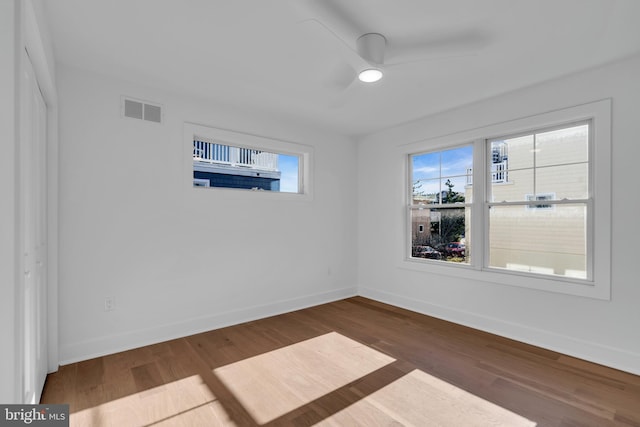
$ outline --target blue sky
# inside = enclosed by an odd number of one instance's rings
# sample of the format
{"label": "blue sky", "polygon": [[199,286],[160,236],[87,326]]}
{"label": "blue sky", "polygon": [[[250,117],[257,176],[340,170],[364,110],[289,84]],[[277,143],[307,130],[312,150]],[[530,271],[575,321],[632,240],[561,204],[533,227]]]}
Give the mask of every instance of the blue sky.
{"label": "blue sky", "polygon": [[420,181],[421,187],[416,189],[427,194],[437,193],[448,189],[444,184],[449,178],[454,185],[453,190],[459,192],[463,192],[466,181],[467,168],[472,168],[473,153],[472,146],[470,145],[449,150],[435,152],[412,156],[412,182]]}
{"label": "blue sky", "polygon": [[280,191],[283,192],[288,192],[297,193],[298,189],[299,157],[290,155],[278,154],[278,166],[281,172]]}

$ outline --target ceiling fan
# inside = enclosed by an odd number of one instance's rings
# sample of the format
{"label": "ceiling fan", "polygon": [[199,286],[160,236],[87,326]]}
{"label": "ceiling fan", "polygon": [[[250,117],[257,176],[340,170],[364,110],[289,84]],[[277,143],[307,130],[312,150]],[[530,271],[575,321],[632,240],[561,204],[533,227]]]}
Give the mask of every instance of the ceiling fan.
{"label": "ceiling fan", "polygon": [[340,3],[326,0],[308,0],[299,3],[305,4],[305,14],[308,18],[301,22],[320,30],[313,37],[322,37],[333,40],[342,53],[340,56],[345,59],[349,66],[339,68],[339,75],[334,76],[334,81],[344,90],[351,88],[354,84],[360,82],[368,84],[378,82],[384,77],[387,70],[397,67],[405,67],[422,62],[463,56],[474,55],[487,43],[487,37],[485,33],[475,30],[440,33],[422,33],[412,38],[390,39],[380,32],[363,30],[364,25],[359,25],[354,17]]}

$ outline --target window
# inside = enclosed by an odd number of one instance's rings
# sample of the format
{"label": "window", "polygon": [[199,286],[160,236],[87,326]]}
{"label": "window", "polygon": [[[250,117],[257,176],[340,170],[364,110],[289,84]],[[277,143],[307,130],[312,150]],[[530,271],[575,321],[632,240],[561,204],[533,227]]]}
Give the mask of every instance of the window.
{"label": "window", "polygon": [[217,187],[273,191],[279,191],[299,193],[299,160],[298,156],[249,148],[227,145],[202,137],[196,136],[193,141],[193,170],[194,186],[202,186],[201,182],[206,181],[210,184],[205,187]]}
{"label": "window", "polygon": [[[605,299],[610,298],[611,174],[611,101],[604,100],[445,136],[402,146],[408,160],[408,222],[402,267],[496,283]],[[435,250],[439,255],[425,256]]]}
{"label": "window", "polygon": [[194,178],[193,183],[194,186],[197,187],[209,187],[210,185],[210,181],[207,179],[198,179]]}
{"label": "window", "polygon": [[[565,277],[585,279],[590,277],[588,258],[588,237],[587,223],[592,214],[589,202],[589,148],[591,121],[564,125],[558,128],[545,129],[512,136],[505,136],[486,142],[493,153],[498,145],[509,153],[504,170],[509,178],[509,185],[504,185],[493,180],[488,189],[487,203],[489,224],[488,235],[488,267]],[[546,201],[530,205],[529,201]]]}
{"label": "window", "polygon": [[[427,246],[433,248],[440,253],[440,257],[429,257],[446,262],[468,263],[469,252],[465,247],[470,225],[469,218],[471,214],[470,207],[471,196],[470,175],[473,157],[473,147],[469,145],[452,149],[410,155],[412,190],[410,208],[412,257],[422,258],[422,248]],[[423,223],[430,224],[425,233]]]}
{"label": "window", "polygon": [[269,193],[285,193],[309,196],[309,175],[311,148],[303,145],[219,129],[185,123],[185,142],[188,147],[190,179],[190,185],[194,187],[222,188]]}

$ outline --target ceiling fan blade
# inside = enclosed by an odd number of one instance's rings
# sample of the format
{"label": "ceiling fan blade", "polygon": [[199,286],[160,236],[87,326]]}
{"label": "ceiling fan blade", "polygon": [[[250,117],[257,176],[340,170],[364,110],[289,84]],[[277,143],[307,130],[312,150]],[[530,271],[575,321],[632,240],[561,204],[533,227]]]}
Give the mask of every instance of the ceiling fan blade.
{"label": "ceiling fan blade", "polygon": [[426,34],[420,37],[414,37],[410,39],[394,39],[388,41],[385,63],[389,65],[398,65],[408,63],[451,58],[476,54],[483,48],[489,44],[490,38],[486,33],[474,30],[462,32],[446,35],[440,35]]}
{"label": "ceiling fan blade", "polygon": [[356,78],[357,74],[355,70],[351,66],[341,61],[331,68],[330,73],[330,78],[326,82],[326,86],[328,89],[341,92],[345,90],[353,83]]}
{"label": "ceiling fan blade", "polygon": [[[335,0],[296,0],[294,3],[299,11],[299,13],[303,20],[312,19],[320,22],[329,29],[337,37],[344,41],[354,41],[363,33],[359,25],[345,7],[345,2]],[[346,44],[353,50],[355,50],[355,46],[349,43]]]}
{"label": "ceiling fan blade", "polygon": [[352,79],[348,86],[343,89],[340,93],[333,97],[331,101],[328,105],[329,108],[334,109],[338,109],[344,106],[351,100],[357,97],[357,93],[360,89],[357,79]]}
{"label": "ceiling fan blade", "polygon": [[350,64],[353,69],[358,70],[366,68],[371,65],[356,52],[349,44],[336,33],[322,22],[315,19],[309,19],[301,22],[301,24],[305,26],[311,37],[322,39],[331,40],[334,46],[338,47],[339,56]]}

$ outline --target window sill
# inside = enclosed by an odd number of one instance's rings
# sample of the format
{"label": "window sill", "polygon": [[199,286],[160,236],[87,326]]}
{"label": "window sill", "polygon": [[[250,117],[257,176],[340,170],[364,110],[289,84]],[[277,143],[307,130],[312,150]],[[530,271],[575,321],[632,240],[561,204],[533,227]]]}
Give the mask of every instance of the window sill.
{"label": "window sill", "polygon": [[570,295],[603,300],[610,300],[610,281],[590,282],[576,279],[547,276],[541,276],[524,272],[511,271],[492,269],[482,269],[473,265],[458,263],[444,263],[440,261],[405,258],[396,265],[401,269],[433,274],[486,283],[531,289],[548,292]]}
{"label": "window sill", "polygon": [[[296,201],[312,201],[314,196],[309,192],[298,193],[290,192],[285,192],[261,190],[218,187],[192,186],[190,187],[195,191],[199,198],[205,193],[211,194],[211,197],[215,198],[223,195],[225,200],[273,200]],[[202,190],[204,193],[200,193]]]}

